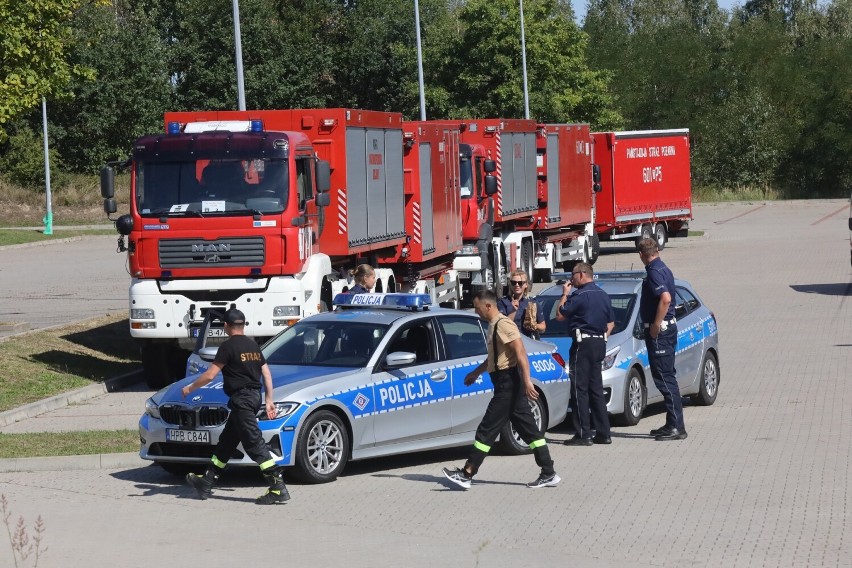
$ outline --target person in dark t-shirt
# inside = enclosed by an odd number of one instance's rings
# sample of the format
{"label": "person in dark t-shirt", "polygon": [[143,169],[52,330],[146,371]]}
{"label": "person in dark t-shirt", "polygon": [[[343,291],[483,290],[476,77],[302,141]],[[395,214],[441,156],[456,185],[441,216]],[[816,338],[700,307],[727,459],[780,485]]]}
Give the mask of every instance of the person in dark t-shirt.
{"label": "person in dark t-shirt", "polygon": [[261,407],[261,381],[265,392],[265,410],[269,419],[275,419],[275,409],[271,374],[265,359],[256,342],[244,334],[245,316],[240,310],[230,309],[224,315],[225,332],[229,337],[219,348],[215,358],[209,369],[181,390],[184,398],[193,391],[208,384],[221,372],[223,377],[223,390],[229,397],[228,405],[230,413],[206,472],[201,476],[191,473],[187,475],[187,482],[196,489],[201,500],[206,499],[212,494],[213,486],[220,476],[240,441],[248,455],[255,461],[270,484],[269,490],[255,501],[259,504],[273,504],[286,502],[290,497],[282,478],[283,468],[275,464],[281,457],[275,454],[264,440],[257,422],[257,414]]}

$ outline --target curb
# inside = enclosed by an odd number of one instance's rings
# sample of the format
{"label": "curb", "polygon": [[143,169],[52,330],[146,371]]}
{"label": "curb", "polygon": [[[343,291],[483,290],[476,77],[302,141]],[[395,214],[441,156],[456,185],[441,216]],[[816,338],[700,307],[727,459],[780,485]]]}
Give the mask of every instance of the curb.
{"label": "curb", "polygon": [[11,410],[0,412],[0,428],[19,421],[37,416],[76,403],[82,402],[100,395],[122,389],[141,381],[143,377],[141,370],[136,370],[117,377],[72,391],[59,394],[49,398],[27,404]]}
{"label": "curb", "polygon": [[145,467],[151,463],[140,458],[138,453],[118,453],[116,454],[106,454],[42,457],[0,459],[0,473],[10,473],[44,471],[99,470]]}

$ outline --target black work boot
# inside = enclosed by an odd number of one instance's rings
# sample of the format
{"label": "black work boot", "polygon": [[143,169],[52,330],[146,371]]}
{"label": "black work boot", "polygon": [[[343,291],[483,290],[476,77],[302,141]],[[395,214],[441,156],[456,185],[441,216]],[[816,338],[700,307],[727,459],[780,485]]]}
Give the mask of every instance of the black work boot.
{"label": "black work boot", "polygon": [[192,473],[187,474],[186,479],[189,485],[195,488],[201,500],[205,500],[211,496],[213,486],[218,480],[222,470],[210,464],[207,468],[203,476]]}
{"label": "black work boot", "polygon": [[265,505],[269,505],[283,503],[291,498],[283,480],[283,469],[279,467],[274,467],[263,472],[264,477],[270,484],[270,486],[265,494],[256,499],[256,504]]}

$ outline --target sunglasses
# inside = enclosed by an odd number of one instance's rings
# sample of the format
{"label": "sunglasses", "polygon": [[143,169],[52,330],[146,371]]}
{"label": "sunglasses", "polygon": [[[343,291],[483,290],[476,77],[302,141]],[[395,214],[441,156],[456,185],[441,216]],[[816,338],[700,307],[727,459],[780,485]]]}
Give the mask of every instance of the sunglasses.
{"label": "sunglasses", "polygon": [[512,280],[511,283],[514,286],[522,286],[526,284],[526,281],[518,281]]}

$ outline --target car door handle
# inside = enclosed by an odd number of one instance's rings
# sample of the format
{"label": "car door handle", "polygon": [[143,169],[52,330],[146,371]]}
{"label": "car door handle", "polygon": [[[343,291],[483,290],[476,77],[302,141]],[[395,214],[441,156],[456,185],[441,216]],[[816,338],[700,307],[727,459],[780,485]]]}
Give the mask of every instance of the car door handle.
{"label": "car door handle", "polygon": [[440,382],[446,380],[448,374],[444,371],[435,371],[430,375],[430,379],[436,382]]}

